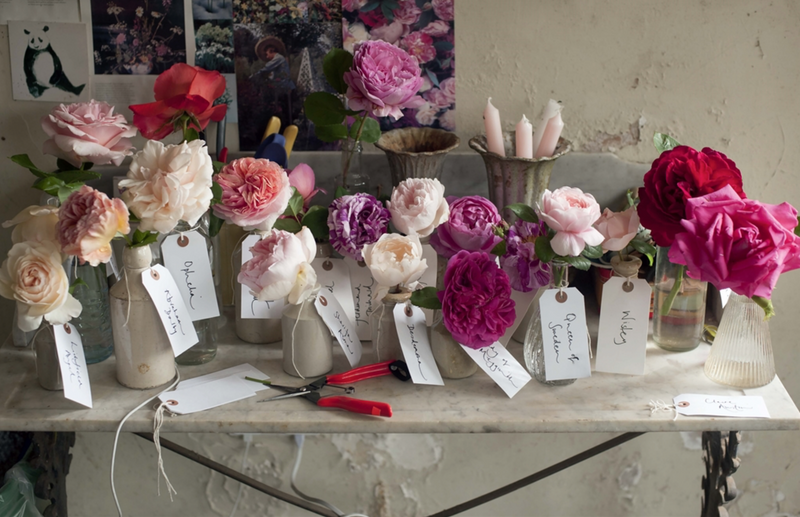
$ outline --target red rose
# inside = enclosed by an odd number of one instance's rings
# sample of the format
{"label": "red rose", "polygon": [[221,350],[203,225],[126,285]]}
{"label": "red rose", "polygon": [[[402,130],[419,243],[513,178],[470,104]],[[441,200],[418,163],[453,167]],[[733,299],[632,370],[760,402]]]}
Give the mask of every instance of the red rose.
{"label": "red rose", "polygon": [[202,68],[179,63],[159,75],[155,83],[154,90],[156,102],[129,106],[134,114],[133,122],[145,138],[159,140],[173,133],[175,120],[185,113],[189,113],[197,119],[199,126],[193,122],[189,125],[198,131],[204,130],[210,120],[219,121],[224,118],[228,107],[224,104],[213,106],[214,101],[224,93],[226,85],[224,77],[218,71],[208,71]]}
{"label": "red rose", "polygon": [[641,225],[650,230],[653,238],[658,246],[670,246],[676,234],[684,231],[680,223],[686,216],[686,200],[708,194],[719,190],[727,185],[731,186],[742,199],[746,197],[742,189],[742,177],[734,162],[721,153],[705,147],[699,152],[687,146],[678,146],[661,154],[653,163],[650,170],[644,175],[644,187],[639,191],[640,201],[638,209]]}
{"label": "red rose", "polygon": [[359,12],[359,19],[367,26],[371,28],[380,27],[387,25],[387,20],[383,14],[382,15],[381,9],[376,8],[369,11],[364,12],[364,11]]}

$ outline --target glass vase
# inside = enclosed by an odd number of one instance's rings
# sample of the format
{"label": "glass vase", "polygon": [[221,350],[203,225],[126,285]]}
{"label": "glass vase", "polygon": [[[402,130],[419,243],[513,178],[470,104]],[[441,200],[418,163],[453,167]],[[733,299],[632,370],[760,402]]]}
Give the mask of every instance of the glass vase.
{"label": "glass vase", "polygon": [[[32,341],[35,359],[38,381],[41,387],[47,390],[54,391],[58,391],[63,390],[63,386],[54,334],[52,326],[44,322],[36,332]],[[74,318],[72,322],[74,325]]]}
{"label": "glass vase", "polygon": [[369,175],[364,170],[362,164],[362,154],[363,148],[361,142],[357,142],[352,139],[342,140],[341,169],[341,175],[337,177],[337,186],[341,185],[345,187],[351,194],[359,192],[368,192],[370,189]]}
{"label": "glass vase", "polygon": [[668,257],[669,247],[659,247],[656,259],[653,317],[653,339],[658,346],[665,350],[679,352],[692,350],[698,346],[702,337],[705,314],[707,283],[690,278],[685,274],[684,267],[671,263]]}
{"label": "glass vase", "polygon": [[768,321],[764,320],[764,310],[748,297],[732,294],[724,309],[722,318],[704,368],[706,375],[715,382],[740,388],[753,388],[762,386],[771,382],[775,376],[775,367]]}
{"label": "glass vase", "polygon": [[443,378],[454,379],[459,379],[472,376],[478,369],[477,363],[468,355],[445,327],[443,321],[439,320],[431,329],[431,338],[430,343],[432,352],[440,373]]}
{"label": "glass vase", "polygon": [[526,333],[523,348],[523,353],[526,367],[529,371],[540,383],[550,386],[562,386],[574,383],[577,379],[546,380],[546,366],[544,352],[544,344],[541,325],[540,299],[544,290],[568,287],[569,264],[555,261],[551,263],[552,276],[550,285],[540,289],[533,301],[530,310],[531,316]]}
{"label": "glass vase", "polygon": [[317,284],[309,298],[299,305],[287,304],[283,311],[281,320],[283,349],[283,370],[290,375],[303,378],[311,378],[321,376],[332,370],[332,335],[319,314],[314,304],[321,286]]}
{"label": "glass vase", "polygon": [[235,318],[235,328],[237,337],[245,342],[255,344],[265,344],[277,342],[282,339],[281,318],[257,319],[241,318],[242,289],[248,290],[249,288],[238,282],[238,276],[241,269],[242,261],[242,245],[247,236],[246,234],[239,242],[234,250],[232,258],[233,266],[234,296]]}
{"label": "glass vase", "polygon": [[112,355],[114,345],[109,302],[109,290],[107,272],[105,263],[93,268],[89,263],[75,266],[76,258],[72,258],[68,269],[71,283],[76,276],[86,283],[75,287],[73,295],[82,305],[81,315],[70,321],[77,329],[81,337],[87,364],[99,363]]}
{"label": "glass vase", "polygon": [[397,332],[394,311],[396,305],[405,303],[410,300],[411,294],[410,290],[403,289],[398,292],[386,294],[381,303],[370,315],[372,332],[372,341],[378,363],[389,360],[403,360],[404,357]]}

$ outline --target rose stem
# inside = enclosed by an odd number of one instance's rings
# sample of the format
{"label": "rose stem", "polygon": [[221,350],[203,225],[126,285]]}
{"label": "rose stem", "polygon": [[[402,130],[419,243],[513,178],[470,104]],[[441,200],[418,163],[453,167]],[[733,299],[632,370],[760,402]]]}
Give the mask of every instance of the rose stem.
{"label": "rose stem", "polygon": [[683,279],[685,269],[685,265],[678,265],[677,269],[676,278],[672,288],[659,312],[661,316],[666,316],[670,311],[677,295],[681,291]]}
{"label": "rose stem", "polygon": [[346,180],[347,174],[349,170],[350,165],[353,153],[360,139],[367,115],[366,111],[364,111],[354,141],[353,145],[354,149],[348,151],[347,160],[343,169],[342,174],[342,187],[347,189]]}

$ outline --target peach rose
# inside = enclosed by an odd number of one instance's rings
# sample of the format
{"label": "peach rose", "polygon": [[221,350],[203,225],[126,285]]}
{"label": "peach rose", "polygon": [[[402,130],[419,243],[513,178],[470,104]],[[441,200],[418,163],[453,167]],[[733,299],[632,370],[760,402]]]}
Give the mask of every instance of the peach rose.
{"label": "peach rose", "polygon": [[632,239],[637,235],[639,226],[639,218],[635,207],[632,207],[622,212],[616,213],[606,208],[601,216],[595,224],[595,228],[603,235],[604,239],[602,245],[603,251],[620,251],[626,248]]}
{"label": "peach rose", "polygon": [[3,228],[8,228],[14,226],[12,233],[12,243],[16,244],[25,241],[35,241],[39,242],[50,241],[56,242],[56,226],[58,222],[58,214],[59,210],[57,207],[32,205],[22,210],[12,219],[3,223]]}
{"label": "peach rose", "polygon": [[427,268],[427,260],[422,258],[422,246],[417,235],[405,236],[395,234],[383,234],[375,244],[367,244],[362,251],[364,260],[378,285],[374,295],[375,299],[382,299],[390,289],[396,286],[413,289]]}
{"label": "peach rose", "polygon": [[290,181],[285,170],[278,164],[265,159],[247,157],[235,160],[224,167],[214,179],[222,190],[222,201],[212,207],[218,217],[248,230],[270,230],[278,218],[286,209],[292,194]]}
{"label": "peach rose", "polygon": [[82,263],[87,262],[93,266],[108,262],[112,257],[111,240],[119,233],[126,234],[130,231],[127,207],[121,199],[110,199],[103,193],[85,185],[81,189],[71,194],[60,208],[57,230],[58,239],[64,253],[78,257]]}

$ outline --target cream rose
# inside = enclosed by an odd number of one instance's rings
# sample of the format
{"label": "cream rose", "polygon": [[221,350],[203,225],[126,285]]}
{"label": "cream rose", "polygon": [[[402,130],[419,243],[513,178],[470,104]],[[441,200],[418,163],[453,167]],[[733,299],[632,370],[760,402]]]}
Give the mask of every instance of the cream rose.
{"label": "cream rose", "polygon": [[134,156],[126,179],[121,181],[119,185],[122,192],[122,198],[130,209],[141,221],[139,229],[143,231],[154,230],[163,233],[171,232],[181,219],[192,225],[208,210],[212,196],[211,192],[213,169],[212,161],[204,142],[200,140],[174,145],[165,145],[157,141],[149,140],[143,149]]}
{"label": "cream rose", "polygon": [[417,235],[405,236],[397,234],[383,234],[375,244],[366,245],[362,251],[365,262],[379,287],[375,291],[375,299],[382,299],[391,288],[402,287],[413,289],[427,268],[427,261],[422,258],[422,246]]}
{"label": "cream rose", "polygon": [[392,192],[391,199],[387,206],[391,214],[392,222],[398,231],[407,235],[417,235],[424,237],[431,235],[437,226],[448,220],[450,212],[449,205],[444,197],[444,185],[436,179],[418,178],[409,178],[399,183]]}
{"label": "cream rose", "polygon": [[43,317],[51,324],[63,324],[80,315],[83,306],[69,292],[69,281],[62,265],[62,257],[57,244],[51,241],[39,242],[30,241],[14,244],[0,270],[0,296],[17,301],[18,325],[20,329],[27,332],[37,329],[41,323]]}
{"label": "cream rose", "polygon": [[39,242],[52,241],[56,241],[56,226],[59,219],[58,214],[59,210],[57,207],[32,205],[21,211],[12,219],[3,223],[4,228],[15,226],[12,232],[12,242],[15,244],[26,241],[34,241]]}

